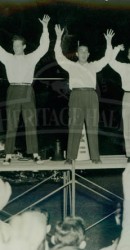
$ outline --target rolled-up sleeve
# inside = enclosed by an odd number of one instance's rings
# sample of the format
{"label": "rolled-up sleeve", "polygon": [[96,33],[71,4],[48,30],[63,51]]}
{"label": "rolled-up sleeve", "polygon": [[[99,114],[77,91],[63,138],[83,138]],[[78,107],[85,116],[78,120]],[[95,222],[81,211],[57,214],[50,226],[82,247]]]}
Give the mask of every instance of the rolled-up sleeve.
{"label": "rolled-up sleeve", "polygon": [[6,52],[0,45],[0,61],[4,64],[6,64],[7,60],[8,61],[10,54],[11,53]]}
{"label": "rolled-up sleeve", "polygon": [[110,45],[108,45],[106,51],[105,52],[105,56],[101,59],[97,61],[93,62],[95,69],[96,72],[98,72],[102,70],[110,61],[112,56],[112,46]]}
{"label": "rolled-up sleeve", "polygon": [[72,67],[73,62],[65,57],[63,54],[61,46],[61,40],[57,40],[56,43],[54,51],[55,51],[55,57],[59,65],[65,70],[69,72],[70,70],[71,65]]}
{"label": "rolled-up sleeve", "polygon": [[40,40],[40,44],[38,48],[33,52],[29,54],[30,58],[37,63],[40,59],[42,57],[46,54],[49,48],[50,39],[49,38],[49,33],[47,28],[44,28],[44,30],[41,36]]}

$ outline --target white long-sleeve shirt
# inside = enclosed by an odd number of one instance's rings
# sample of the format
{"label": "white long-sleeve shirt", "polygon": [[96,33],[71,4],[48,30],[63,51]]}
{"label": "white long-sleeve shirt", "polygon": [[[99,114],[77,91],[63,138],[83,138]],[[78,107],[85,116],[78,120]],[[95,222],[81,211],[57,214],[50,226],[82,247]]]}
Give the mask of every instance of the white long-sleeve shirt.
{"label": "white long-sleeve shirt", "polygon": [[43,32],[40,40],[40,44],[38,48],[33,52],[26,55],[25,54],[21,55],[16,55],[9,53],[6,51],[0,46],[0,58],[1,62],[5,65],[6,71],[7,76],[9,83],[30,83],[30,85],[33,81],[33,79],[35,67],[37,63],[44,54],[48,51],[49,45],[49,38],[48,29],[46,28],[44,28],[44,32]]}
{"label": "white long-sleeve shirt", "polygon": [[122,89],[125,91],[130,91],[130,63],[122,63],[116,60],[116,57],[120,50],[119,47],[115,47],[113,51],[112,59],[109,63],[109,64],[112,68],[113,69],[121,76],[122,84]]}
{"label": "white long-sleeve shirt", "polygon": [[78,62],[74,62],[68,59],[63,55],[61,47],[61,41],[59,40],[56,41],[55,49],[55,53],[56,59],[58,63],[64,70],[68,71],[69,75],[69,85],[70,89],[77,88],[96,88],[96,73],[102,70],[102,68],[106,66],[108,64],[110,57],[112,49],[112,47],[110,46],[108,46],[104,57],[101,59],[100,60],[89,63],[87,61],[86,63],[82,65]]}

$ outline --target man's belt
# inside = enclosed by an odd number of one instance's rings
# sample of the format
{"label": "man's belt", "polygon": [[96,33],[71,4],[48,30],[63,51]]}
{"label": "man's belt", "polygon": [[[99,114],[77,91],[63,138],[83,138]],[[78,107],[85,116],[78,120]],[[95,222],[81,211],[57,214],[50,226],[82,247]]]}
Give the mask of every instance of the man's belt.
{"label": "man's belt", "polygon": [[11,87],[12,85],[19,86],[26,85],[31,86],[31,83],[10,83]]}
{"label": "man's belt", "polygon": [[92,88],[88,88],[85,87],[81,88],[75,88],[71,89],[75,91],[76,90],[82,90],[80,91],[89,90],[87,91],[92,90],[94,91],[96,89]]}

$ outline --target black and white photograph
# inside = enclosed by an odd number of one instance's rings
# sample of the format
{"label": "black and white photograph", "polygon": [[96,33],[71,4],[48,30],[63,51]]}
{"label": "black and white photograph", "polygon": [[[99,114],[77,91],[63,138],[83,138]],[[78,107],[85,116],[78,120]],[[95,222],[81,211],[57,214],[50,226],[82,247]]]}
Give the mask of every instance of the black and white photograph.
{"label": "black and white photograph", "polygon": [[130,0],[0,0],[0,250],[130,250],[130,233]]}

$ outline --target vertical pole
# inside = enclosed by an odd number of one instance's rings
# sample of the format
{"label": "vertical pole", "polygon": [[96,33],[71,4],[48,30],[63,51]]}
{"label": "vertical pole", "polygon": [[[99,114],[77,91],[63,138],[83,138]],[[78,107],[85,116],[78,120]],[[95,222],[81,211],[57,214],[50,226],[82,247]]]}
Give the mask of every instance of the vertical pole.
{"label": "vertical pole", "polygon": [[72,217],[76,216],[75,215],[75,162],[73,159],[72,164]]}
{"label": "vertical pole", "polygon": [[[68,187],[69,199],[69,212],[71,215],[72,207],[72,182],[71,180],[71,185],[70,183]],[[71,178],[70,180],[71,177],[70,176],[70,171],[68,171],[68,182],[70,182]]]}
{"label": "vertical pole", "polygon": [[[67,215],[67,187],[64,187],[63,192],[63,198],[64,202],[63,203],[63,217],[64,219]],[[63,173],[63,184],[65,185],[67,181],[67,174],[65,170]]]}

